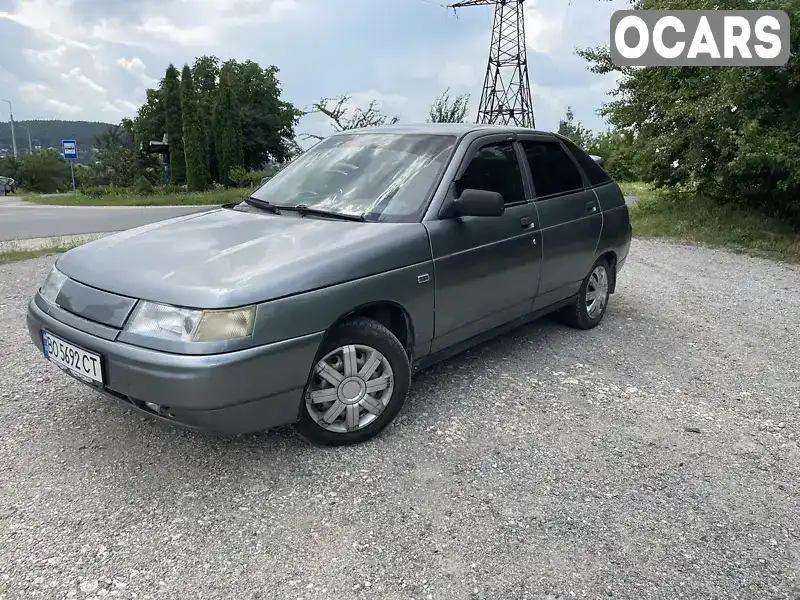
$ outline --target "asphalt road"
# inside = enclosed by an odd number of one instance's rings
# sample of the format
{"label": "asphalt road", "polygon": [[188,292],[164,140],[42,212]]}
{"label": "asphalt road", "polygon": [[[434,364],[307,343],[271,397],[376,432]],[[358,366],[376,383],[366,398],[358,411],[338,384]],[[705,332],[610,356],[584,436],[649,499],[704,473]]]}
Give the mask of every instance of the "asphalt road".
{"label": "asphalt road", "polygon": [[32,598],[271,599],[536,600],[573,599],[797,599],[800,595],[800,371],[796,342],[800,333],[800,270],[723,252],[636,240],[603,324],[583,333],[544,319],[419,374],[399,420],[373,442],[357,447],[328,450],[310,447],[288,431],[229,439],[193,434],[146,421],[81,386],[44,361],[29,341],[24,323],[25,305],[54,258],[0,265],[0,495],[0,599]]}
{"label": "asphalt road", "polygon": [[165,219],[206,210],[214,207],[206,206],[134,207],[72,207],[24,204],[11,198],[0,198],[0,241],[20,240],[24,239],[119,231],[132,228]]}
{"label": "asphalt road", "polygon": [[[206,210],[214,207],[204,206],[162,207],[69,207],[27,204],[14,197],[0,197],[0,242],[25,239],[121,231],[165,219]],[[635,197],[626,197],[626,201],[630,207],[639,199]]]}

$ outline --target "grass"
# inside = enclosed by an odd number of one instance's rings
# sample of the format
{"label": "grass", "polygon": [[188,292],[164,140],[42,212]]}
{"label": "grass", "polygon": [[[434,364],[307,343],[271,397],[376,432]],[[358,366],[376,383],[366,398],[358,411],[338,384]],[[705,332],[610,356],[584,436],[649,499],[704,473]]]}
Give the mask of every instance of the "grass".
{"label": "grass", "polygon": [[23,198],[27,202],[43,205],[78,206],[179,206],[202,205],[219,205],[227,203],[240,201],[251,192],[252,188],[239,188],[237,189],[216,190],[199,193],[181,193],[142,195],[124,192],[107,194],[101,196],[78,194],[50,197],[52,196],[28,195]]}
{"label": "grass", "polygon": [[103,234],[88,234],[84,236],[77,236],[59,237],[51,238],[47,244],[40,247],[26,248],[17,241],[0,242],[0,265],[64,253],[71,249],[82,245],[99,237]]}
{"label": "grass", "polygon": [[800,265],[800,231],[794,230],[783,221],[756,213],[727,206],[721,206],[689,193],[680,193],[652,189],[647,183],[621,183],[624,194],[637,196],[641,199],[630,211],[634,235],[643,238],[665,238],[680,242],[727,249],[736,252]]}
{"label": "grass", "polygon": [[72,248],[69,247],[49,247],[44,249],[29,250],[21,249],[0,251],[0,265],[32,259],[63,253]]}

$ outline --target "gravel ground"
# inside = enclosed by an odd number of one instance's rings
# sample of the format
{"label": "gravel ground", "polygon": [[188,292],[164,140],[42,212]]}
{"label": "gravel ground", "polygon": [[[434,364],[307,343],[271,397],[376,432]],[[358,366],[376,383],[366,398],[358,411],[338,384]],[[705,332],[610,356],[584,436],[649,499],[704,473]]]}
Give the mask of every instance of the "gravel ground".
{"label": "gravel ground", "polygon": [[577,332],[545,319],[419,374],[401,418],[374,442],[355,448],[327,450],[309,447],[288,431],[229,439],[189,433],[146,421],[70,380],[36,354],[24,325],[25,304],[53,258],[0,266],[0,484],[0,598],[116,597],[121,598],[342,599],[359,598],[477,600],[584,598],[800,599],[800,362],[795,341],[800,334],[800,269],[722,252],[636,240],[604,323],[592,332]]}

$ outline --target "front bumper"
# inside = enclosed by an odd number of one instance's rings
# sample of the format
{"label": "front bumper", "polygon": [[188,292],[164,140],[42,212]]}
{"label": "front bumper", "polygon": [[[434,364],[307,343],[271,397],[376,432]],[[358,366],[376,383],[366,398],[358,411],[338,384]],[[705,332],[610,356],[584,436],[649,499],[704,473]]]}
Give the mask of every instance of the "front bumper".
{"label": "front bumper", "polygon": [[[316,353],[323,336],[322,332],[254,348],[214,355],[179,355],[156,351],[98,337],[66,324],[47,314],[32,300],[28,305],[27,324],[31,340],[42,351],[42,328],[70,343],[101,355],[105,373],[105,385],[87,384],[98,391],[123,401],[138,411],[154,418],[188,428],[224,434],[252,433],[295,422],[299,416],[303,391]],[[154,409],[145,403],[157,405]]]}

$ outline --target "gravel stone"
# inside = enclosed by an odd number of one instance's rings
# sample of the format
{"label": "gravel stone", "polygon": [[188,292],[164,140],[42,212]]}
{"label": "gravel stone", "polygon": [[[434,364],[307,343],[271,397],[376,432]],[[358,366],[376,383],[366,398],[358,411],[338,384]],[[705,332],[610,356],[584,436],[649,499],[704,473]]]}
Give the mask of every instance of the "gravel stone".
{"label": "gravel stone", "polygon": [[308,446],[288,430],[228,438],[187,432],[151,422],[74,382],[38,354],[28,337],[24,319],[27,302],[54,260],[50,257],[0,267],[0,598],[274,599],[533,600],[581,598],[650,599],[797,599],[800,595],[800,357],[800,269],[731,253],[636,239],[603,324],[585,333],[543,319],[417,375],[401,417],[378,438],[360,447],[325,449]]}

